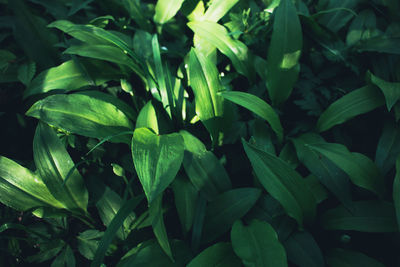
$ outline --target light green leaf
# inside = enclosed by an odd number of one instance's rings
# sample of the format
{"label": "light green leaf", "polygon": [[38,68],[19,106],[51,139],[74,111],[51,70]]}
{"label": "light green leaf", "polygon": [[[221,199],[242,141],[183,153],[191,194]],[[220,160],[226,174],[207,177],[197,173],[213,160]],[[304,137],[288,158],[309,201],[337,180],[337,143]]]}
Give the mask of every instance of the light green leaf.
{"label": "light green leaf", "polygon": [[28,86],[30,83],[32,79],[35,74],[36,70],[36,66],[35,62],[29,62],[21,65],[18,70],[18,78],[24,85]]}
{"label": "light green leaf", "polygon": [[149,101],[140,111],[138,117],[137,116],[136,127],[134,128],[140,128],[145,127],[149,128],[155,132],[157,134],[159,134],[159,125],[157,116],[156,111],[151,101]]}
{"label": "light green leaf", "polygon": [[394,179],[393,188],[393,200],[396,214],[397,222],[399,230],[400,230],[400,155],[397,159],[396,164],[396,174]]}
{"label": "light green leaf", "polygon": [[388,202],[371,200],[369,201],[360,201],[354,202],[354,208],[352,212],[348,211],[343,205],[327,211],[322,215],[322,225],[325,229],[334,230],[351,230],[363,232],[395,232],[399,230],[396,222],[395,211],[393,204]]}
{"label": "light green leaf", "polygon": [[203,244],[209,243],[228,231],[236,220],[237,220],[244,216],[254,205],[260,196],[261,194],[261,190],[254,188],[240,188],[238,189],[234,189],[223,193],[216,197],[215,199],[208,203],[205,218],[202,238]]}
{"label": "light green leaf", "polygon": [[233,253],[232,247],[230,243],[224,243],[220,242],[213,245],[209,247],[204,250],[188,263],[187,267],[194,267],[215,266],[221,266],[238,267],[242,266],[239,258]]}
{"label": "light green leaf", "polygon": [[166,228],[164,222],[162,207],[162,193],[153,200],[149,205],[149,214],[152,224],[153,231],[158,241],[158,242],[163,250],[172,261],[174,261],[170,245],[167,234]]}
{"label": "light green leaf", "polygon": [[137,128],[134,132],[132,140],[132,155],[135,168],[149,203],[156,199],[168,186],[174,179],[180,168],[183,159],[184,151],[184,144],[183,139],[180,134],[176,133],[165,135],[159,135],[155,134],[150,130],[146,128]]}
{"label": "light green leaf", "polygon": [[333,143],[316,143],[306,145],[311,149],[325,156],[337,166],[349,175],[351,181],[356,185],[371,191],[382,197],[383,197],[385,189],[384,181],[376,165],[369,158],[362,154],[350,152],[344,145]]}
{"label": "light green leaf", "polygon": [[277,234],[270,224],[262,221],[254,220],[246,226],[239,220],[234,223],[231,232],[232,245],[235,252],[242,260],[243,264],[247,266],[283,267],[288,266],[287,262],[285,249],[279,241]]}
{"label": "light green leaf", "polygon": [[377,86],[381,89],[384,95],[386,100],[386,105],[389,112],[392,108],[400,98],[400,82],[389,82],[379,78],[371,73],[370,72],[371,78],[371,82]]}
{"label": "light green leaf", "polygon": [[300,22],[297,14],[296,9],[291,0],[281,0],[280,5],[276,8],[273,26],[273,31],[270,44],[268,51],[267,64],[267,78],[266,83],[269,95],[272,102],[275,106],[282,103],[290,96],[294,85],[298,78],[300,67],[298,63],[301,54],[302,46],[302,32]]}
{"label": "light green leaf", "polygon": [[24,92],[24,96],[25,98],[32,95],[44,93],[54,90],[61,90],[72,91],[87,86],[100,85],[106,81],[120,77],[122,75],[115,72],[117,71],[106,64],[93,61],[81,61],[85,64],[80,64],[75,61],[69,60],[58,66],[49,69],[42,72],[32,80],[28,87]]}
{"label": "light green leaf", "polygon": [[316,211],[316,202],[312,194],[303,177],[291,168],[289,164],[272,154],[260,150],[243,140],[242,141],[245,151],[250,161],[258,179],[263,186],[283,207],[288,215],[295,219],[301,227],[303,224],[303,220],[310,222],[314,218]]}
{"label": "light green leaf", "polygon": [[[59,201],[68,209],[73,212],[77,212],[83,215],[87,214],[86,210],[88,202],[88,192],[86,188],[82,177],[78,171],[74,166],[75,165],[61,141],[54,130],[44,123],[39,123],[37,127],[33,142],[33,152],[34,160],[41,178],[55,198]],[[67,181],[64,181],[72,168],[73,170]]]}
{"label": "light green leaf", "polygon": [[378,107],[384,104],[384,100],[383,96],[375,86],[371,85],[368,85],[361,88],[355,90],[347,94],[336,101],[329,106],[321,115],[317,123],[316,127],[319,132],[325,131],[336,125],[343,123],[357,116],[368,112],[373,110]]}
{"label": "light green leaf", "polygon": [[204,16],[200,17],[200,20],[210,21],[215,22],[219,21],[224,15],[228,13],[228,11],[240,0],[213,0],[209,3],[211,3],[208,7],[206,12],[205,12]]}
{"label": "light green leaf", "polygon": [[25,211],[36,207],[51,206],[59,209],[65,207],[56,199],[55,199],[43,182],[42,179],[29,170],[20,165],[12,160],[2,156],[0,156],[0,202],[8,206],[21,211]]}
{"label": "light green leaf", "polygon": [[231,189],[232,185],[229,177],[226,171],[217,158],[213,153],[207,150],[202,142],[188,132],[182,130],[180,133],[184,140],[185,150],[183,165],[186,172],[190,180],[199,192],[200,191],[207,200],[211,200],[221,193]]}
{"label": "light green leaf", "polygon": [[252,77],[253,74],[249,71],[248,56],[248,50],[247,46],[243,43],[239,41],[232,38],[228,33],[225,27],[215,22],[207,21],[192,21],[188,23],[189,28],[197,35],[201,38],[214,45],[225,55],[231,60],[233,65],[238,72],[248,77]]}
{"label": "light green leaf", "polygon": [[215,65],[207,58],[192,48],[190,52],[189,65],[189,75],[190,83],[194,93],[195,97],[196,113],[211,134],[214,143],[217,142],[219,134],[221,131],[221,122],[224,109],[223,98],[216,93],[221,90],[222,86],[218,76],[218,71]]}
{"label": "light green leaf", "polygon": [[[78,93],[66,95],[62,94],[54,95],[48,97],[37,102],[27,111],[26,115],[34,117],[49,124],[73,133],[89,137],[98,138],[103,138],[133,129],[133,124],[126,115],[113,104],[105,101],[97,97]],[[112,141],[130,143],[129,137],[125,136],[121,136],[112,139]]]}
{"label": "light green leaf", "polygon": [[326,261],[330,267],[385,267],[385,265],[370,257],[360,252],[347,250],[337,248],[328,252],[326,256]]}
{"label": "light green leaf", "polygon": [[321,155],[314,150],[307,146],[310,144],[321,143],[325,143],[325,140],[317,134],[307,133],[291,140],[295,146],[298,158],[310,171],[313,174],[318,178],[318,180],[330,190],[346,207],[351,208],[352,204],[349,179],[346,173],[344,172],[330,160],[326,157]]}
{"label": "light green leaf", "polygon": [[165,23],[175,16],[175,15],[179,10],[184,0],[158,0],[155,9],[154,22],[158,23],[159,24],[163,24]]}
{"label": "light green leaf", "polygon": [[224,98],[234,103],[244,107],[264,119],[270,124],[272,129],[274,130],[278,137],[281,142],[283,139],[283,129],[279,119],[279,117],[270,105],[258,97],[249,93],[233,91],[225,91],[220,93]]}

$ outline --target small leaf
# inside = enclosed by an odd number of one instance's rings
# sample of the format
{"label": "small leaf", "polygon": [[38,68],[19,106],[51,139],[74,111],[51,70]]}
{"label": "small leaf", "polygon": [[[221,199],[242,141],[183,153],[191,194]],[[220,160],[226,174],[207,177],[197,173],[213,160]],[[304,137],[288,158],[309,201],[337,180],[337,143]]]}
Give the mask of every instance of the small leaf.
{"label": "small leaf", "polygon": [[[34,117],[49,124],[60,128],[70,132],[89,137],[98,138],[105,138],[111,135],[115,135],[121,132],[133,129],[132,123],[127,116],[112,103],[106,101],[107,99],[100,99],[99,97],[76,93],[67,95],[59,94],[50,96],[37,102],[27,111],[26,115]],[[112,139],[112,141],[119,142],[129,142],[127,136],[122,136]]]}
{"label": "small leaf", "polygon": [[33,143],[33,148],[34,160],[41,178],[55,198],[63,204],[68,209],[73,212],[78,212],[84,215],[88,214],[86,210],[88,203],[88,192],[86,188],[82,177],[76,168],[74,169],[70,175],[68,180],[66,182],[65,180],[70,170],[74,168],[74,164],[66,149],[54,130],[47,125],[42,123],[39,123],[36,130]]}
{"label": "small leaf", "polygon": [[63,266],[70,267],[75,267],[75,262],[76,264],[75,257],[71,248],[69,245],[66,245],[64,249],[61,252],[55,259],[52,263],[50,267],[61,267],[59,266],[65,267]]}
{"label": "small leaf", "polygon": [[311,149],[325,156],[337,166],[349,175],[351,181],[358,186],[362,187],[373,192],[382,197],[384,194],[385,188],[383,179],[377,167],[369,158],[362,154],[350,152],[344,145],[332,143],[322,143],[316,144],[306,145]]}
{"label": "small leaf", "polygon": [[87,230],[81,233],[76,237],[78,244],[77,244],[79,252],[81,253],[81,255],[90,260],[93,260],[94,255],[101,239],[104,233],[97,230]]}
{"label": "small leaf", "polygon": [[150,203],[158,197],[168,186],[174,179],[182,163],[184,152],[184,146],[183,139],[180,134],[176,133],[165,135],[157,135],[147,128],[137,128],[134,132],[132,140],[132,155],[134,164],[140,181],[142,185],[148,201]]}
{"label": "small leaf", "polygon": [[392,203],[380,201],[358,201],[354,203],[354,208],[352,213],[347,210],[343,205],[327,211],[322,215],[322,225],[325,229],[334,230],[351,230],[363,232],[394,232],[398,231],[398,227],[396,221],[395,209]]}
{"label": "small leaf", "polygon": [[334,32],[337,32],[347,24],[355,15],[352,11],[358,4],[359,0],[344,0],[339,2],[335,1],[328,1],[328,6],[326,7],[325,14],[319,15],[318,22],[327,28]]}
{"label": "small leaf", "polygon": [[159,24],[163,24],[165,23],[175,16],[175,15],[179,10],[184,0],[158,0],[155,9],[154,22],[158,23]]}
{"label": "small leaf", "polygon": [[354,251],[340,249],[338,248],[332,250],[327,253],[326,260],[330,267],[385,267],[385,265],[370,257],[362,253]]}
{"label": "small leaf", "polygon": [[28,62],[30,63],[25,63],[20,66],[18,70],[18,78],[24,85],[28,86],[30,83],[32,79],[35,74],[36,70],[36,64],[33,62]]}
{"label": "small leaf", "polygon": [[240,92],[229,91],[225,91],[220,93],[224,98],[234,103],[244,107],[249,110],[253,112],[268,122],[277,135],[281,142],[283,138],[283,129],[278,116],[271,106],[267,103],[258,97],[254,95],[248,93]]}
{"label": "small leaf", "polygon": [[294,85],[298,78],[300,67],[298,63],[301,54],[302,46],[302,34],[300,22],[297,14],[296,9],[291,0],[281,0],[279,5],[275,11],[275,16],[273,26],[273,31],[270,44],[268,51],[267,64],[267,79],[266,83],[269,95],[272,102],[275,105],[283,103],[290,95]]}
{"label": "small leaf", "polygon": [[361,88],[355,90],[347,94],[336,101],[329,106],[320,116],[316,127],[319,132],[325,131],[336,125],[343,123],[357,116],[368,112],[373,110],[378,107],[384,104],[384,99],[382,95],[374,85],[368,85]]}
{"label": "small leaf", "polygon": [[213,241],[220,236],[225,233],[230,229],[234,222],[244,216],[256,202],[261,195],[261,191],[256,188],[241,188],[237,189],[234,189],[221,194],[208,204],[205,219],[203,231],[203,243],[205,244]]}
{"label": "small leaf", "polygon": [[245,225],[239,220],[234,223],[231,233],[232,246],[235,252],[242,260],[243,264],[247,266],[283,267],[288,266],[287,262],[285,249],[279,241],[275,230],[266,222],[254,220],[248,225]]}
{"label": "small leaf", "polygon": [[233,253],[232,247],[230,243],[217,243],[209,247],[204,250],[188,263],[187,267],[194,267],[215,266],[221,266],[238,267],[242,266],[239,258]]}
{"label": "small leaf", "polygon": [[301,227],[303,224],[303,220],[310,221],[314,218],[316,211],[316,202],[309,189],[303,177],[290,167],[290,165],[272,154],[262,151],[242,140],[245,151],[260,182],[267,191],[277,200],[278,200],[285,210],[287,214],[296,220]]}
{"label": "small leaf", "polygon": [[379,78],[371,73],[370,74],[371,78],[371,82],[377,86],[381,89],[384,95],[386,100],[386,105],[389,112],[392,108],[400,98],[400,83],[398,82],[389,82]]}

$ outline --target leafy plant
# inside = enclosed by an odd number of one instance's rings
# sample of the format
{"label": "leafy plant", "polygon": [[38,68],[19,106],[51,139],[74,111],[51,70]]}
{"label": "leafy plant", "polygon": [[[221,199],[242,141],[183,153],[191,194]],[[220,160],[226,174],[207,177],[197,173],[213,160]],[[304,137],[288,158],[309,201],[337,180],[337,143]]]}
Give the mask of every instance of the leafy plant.
{"label": "leafy plant", "polygon": [[173,0],[144,1],[1,0],[0,67],[0,117],[2,128],[0,164],[0,264],[6,266],[34,264],[41,266],[282,266],[398,266],[400,215],[400,90],[400,6],[396,1],[274,0]]}

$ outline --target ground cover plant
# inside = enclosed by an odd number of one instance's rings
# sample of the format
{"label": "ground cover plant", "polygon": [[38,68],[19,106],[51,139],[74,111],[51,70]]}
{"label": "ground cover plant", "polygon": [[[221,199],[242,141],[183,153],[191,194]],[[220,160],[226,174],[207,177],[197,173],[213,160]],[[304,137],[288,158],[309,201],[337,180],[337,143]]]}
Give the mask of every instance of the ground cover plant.
{"label": "ground cover plant", "polygon": [[0,266],[188,266],[298,266],[302,267],[383,266],[400,266],[400,127],[400,3],[394,0],[160,0],[156,1],[124,0],[0,0],[0,121],[2,125],[0,143]]}

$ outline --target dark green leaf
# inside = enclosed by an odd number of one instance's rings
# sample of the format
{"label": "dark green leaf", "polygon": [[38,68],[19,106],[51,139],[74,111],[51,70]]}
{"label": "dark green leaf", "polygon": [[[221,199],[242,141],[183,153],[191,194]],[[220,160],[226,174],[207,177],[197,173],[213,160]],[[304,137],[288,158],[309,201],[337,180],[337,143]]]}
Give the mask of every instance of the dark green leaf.
{"label": "dark green leaf", "polygon": [[327,254],[326,259],[327,263],[332,267],[384,267],[386,266],[372,258],[365,255],[365,254],[355,251],[345,250],[337,248],[332,250]]}
{"label": "dark green leaf", "polygon": [[394,179],[393,188],[393,198],[396,215],[398,227],[400,231],[400,156],[399,156],[396,162],[396,175]]}
{"label": "dark green leaf", "polygon": [[77,238],[77,243],[78,249],[81,255],[90,260],[93,260],[94,255],[101,239],[103,236],[104,232],[100,232],[97,230],[86,230],[78,235]]}
{"label": "dark green leaf", "polygon": [[238,267],[242,266],[239,258],[233,253],[232,247],[230,243],[217,243],[209,247],[204,250],[188,263],[187,267],[193,267],[214,266],[223,266]]}
{"label": "dark green leaf", "polygon": [[383,131],[378,143],[375,156],[375,162],[381,171],[383,175],[387,174],[394,166],[397,158],[400,153],[400,131],[398,127],[395,123],[391,122],[386,122],[383,128]]}
{"label": "dark green leaf", "polygon": [[21,65],[18,70],[18,78],[24,85],[28,86],[30,83],[32,79],[35,74],[36,70],[36,64],[33,62],[29,62]]}
{"label": "dark green leaf", "polygon": [[370,73],[371,77],[371,82],[377,86],[381,89],[386,100],[386,105],[389,112],[400,98],[400,82],[389,82],[382,79]]}

